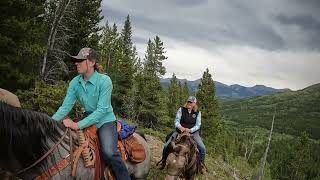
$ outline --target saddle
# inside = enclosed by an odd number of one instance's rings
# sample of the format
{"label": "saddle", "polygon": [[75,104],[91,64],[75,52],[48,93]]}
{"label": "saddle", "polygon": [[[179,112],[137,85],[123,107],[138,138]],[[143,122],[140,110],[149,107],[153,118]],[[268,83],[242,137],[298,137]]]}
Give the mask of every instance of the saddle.
{"label": "saddle", "polygon": [[146,157],[145,150],[142,144],[140,144],[137,138],[133,135],[134,131],[126,137],[122,136],[122,132],[127,130],[125,128],[127,127],[124,122],[118,121],[117,124],[117,131],[119,135],[118,144],[119,149],[120,151],[122,150],[125,155],[123,159],[123,160],[127,160],[133,163],[140,163],[144,161]]}
{"label": "saddle", "polygon": [[[108,166],[104,171],[104,162],[100,153],[100,147],[99,140],[97,134],[97,129],[95,125],[93,125],[82,131],[81,130],[77,132],[79,141],[79,147],[73,152],[73,156],[72,176],[75,177],[79,158],[80,158],[81,153],[84,160],[85,166],[88,168],[95,168],[95,180],[101,179],[102,172],[105,171],[109,179],[115,179],[112,173],[110,168]],[[145,150],[142,144],[139,143],[138,139],[132,134],[125,139],[118,138],[118,148],[120,152],[123,162],[129,161],[132,163],[139,163],[144,161],[146,157]],[[120,138],[120,134],[123,129],[122,128],[121,123],[117,122],[117,131]]]}
{"label": "saddle", "polygon": [[[129,162],[128,161],[135,164],[143,162],[145,160],[146,156],[145,150],[142,144],[140,144],[138,140],[133,134],[133,133],[124,139],[121,138],[121,132],[125,130],[123,128],[124,126],[118,120],[117,125],[117,131],[119,135],[118,142],[118,148],[120,152],[122,160],[125,162]],[[106,168],[105,171],[105,175],[111,180],[115,180],[115,178],[110,168]]]}
{"label": "saddle", "polygon": [[[93,125],[83,130],[78,130],[77,133],[79,142],[79,146],[73,152],[73,148],[71,148],[70,156],[70,160],[64,159],[35,178],[35,179],[39,180],[48,179],[69,165],[73,166],[72,167],[72,176],[75,177],[76,175],[78,163],[81,156],[82,155],[84,161],[85,167],[90,168],[95,168],[95,172],[94,179],[97,180],[101,179],[104,171],[104,162],[100,153],[100,148],[99,139],[97,133],[97,129],[95,125]],[[139,163],[145,160],[146,156],[144,147],[132,133],[130,136],[125,139],[119,138],[118,141],[118,148],[120,152],[122,158],[124,162],[129,161],[132,163]],[[107,167],[106,171],[110,179],[115,179],[111,172],[111,169]],[[123,129],[118,121],[117,129],[119,135]],[[70,138],[70,144],[72,144],[72,138]]]}
{"label": "saddle", "polygon": [[94,179],[97,180],[101,179],[102,171],[103,167],[103,161],[100,154],[100,146],[98,137],[97,133],[97,129],[95,125],[93,125],[89,127],[82,131],[81,130],[77,131],[79,142],[79,148],[74,151],[74,161],[72,169],[72,176],[75,177],[77,168],[77,164],[81,153],[84,159],[85,167],[90,168],[95,168],[95,174]]}

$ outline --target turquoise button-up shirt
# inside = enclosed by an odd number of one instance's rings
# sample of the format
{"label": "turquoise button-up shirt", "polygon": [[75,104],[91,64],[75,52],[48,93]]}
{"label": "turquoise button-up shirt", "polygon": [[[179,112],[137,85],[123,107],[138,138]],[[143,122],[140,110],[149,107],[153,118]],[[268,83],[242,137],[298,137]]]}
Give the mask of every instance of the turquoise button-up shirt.
{"label": "turquoise button-up shirt", "polygon": [[63,120],[66,117],[73,107],[76,101],[79,101],[84,108],[86,112],[93,112],[85,118],[78,122],[79,129],[83,129],[92,125],[92,124],[96,124],[97,128],[100,128],[104,123],[111,122],[116,120],[111,103],[112,86],[112,82],[109,76],[98,73],[96,70],[87,82],[84,80],[82,75],[79,75],[72,79],[69,85],[66,96],[62,105],[58,110],[52,117],[54,120],[59,121]]}

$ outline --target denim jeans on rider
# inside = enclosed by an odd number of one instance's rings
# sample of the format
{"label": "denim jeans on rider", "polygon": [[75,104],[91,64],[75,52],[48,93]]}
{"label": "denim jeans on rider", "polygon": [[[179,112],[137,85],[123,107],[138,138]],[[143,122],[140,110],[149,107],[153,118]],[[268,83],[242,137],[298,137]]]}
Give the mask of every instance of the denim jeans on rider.
{"label": "denim jeans on rider", "polygon": [[117,147],[118,134],[116,128],[116,122],[108,122],[101,126],[98,130],[98,132],[100,140],[101,148],[105,162],[106,164],[110,165],[113,172],[117,180],[130,180],[129,174],[127,169],[122,159],[119,151]]}
{"label": "denim jeans on rider", "polygon": [[[199,131],[197,131],[192,134],[191,135],[197,144],[199,151],[200,156],[200,160],[203,162],[205,159],[206,149],[202,139],[199,134]],[[171,136],[167,142],[165,143],[163,151],[163,156],[164,154],[166,158],[167,156],[167,148],[169,144],[171,141],[175,141],[176,137],[177,138],[178,133],[176,130]]]}
{"label": "denim jeans on rider", "polygon": [[206,149],[202,139],[200,136],[199,131],[196,131],[196,132],[192,134],[193,138],[195,141],[197,143],[200,155],[200,158],[201,162],[204,162],[205,159]]}

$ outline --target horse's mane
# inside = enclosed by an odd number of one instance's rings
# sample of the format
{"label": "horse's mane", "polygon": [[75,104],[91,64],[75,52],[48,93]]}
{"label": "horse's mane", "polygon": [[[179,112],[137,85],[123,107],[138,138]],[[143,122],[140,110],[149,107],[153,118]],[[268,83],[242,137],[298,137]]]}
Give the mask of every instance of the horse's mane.
{"label": "horse's mane", "polygon": [[34,162],[34,161],[38,159],[50,149],[47,141],[48,139],[54,142],[61,136],[59,132],[65,129],[63,125],[55,121],[50,117],[46,114],[30,110],[14,107],[3,102],[0,102],[0,159],[9,161],[13,157],[21,163],[22,165],[27,166]]}
{"label": "horse's mane", "polygon": [[176,143],[188,145],[188,148],[189,146],[191,152],[189,153],[191,154],[195,153],[197,146],[195,142],[191,136],[186,135],[182,135],[178,142]]}
{"label": "horse's mane", "polygon": [[[187,145],[190,149],[188,150],[190,150],[188,154],[189,157],[188,158],[189,162],[187,163],[190,163],[190,159],[191,160],[193,156],[196,156],[197,160],[194,162],[192,163],[196,163],[198,164],[200,160],[199,155],[199,153],[197,149],[197,145],[196,143],[191,136],[186,135],[182,135],[180,139],[177,142],[177,144],[182,144]],[[190,165],[191,168],[194,164],[191,164],[193,165]]]}

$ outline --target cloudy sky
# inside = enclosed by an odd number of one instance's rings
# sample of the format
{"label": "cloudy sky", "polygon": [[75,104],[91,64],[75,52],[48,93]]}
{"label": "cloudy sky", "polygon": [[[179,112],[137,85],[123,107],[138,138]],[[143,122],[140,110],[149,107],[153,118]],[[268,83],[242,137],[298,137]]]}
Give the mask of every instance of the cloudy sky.
{"label": "cloudy sky", "polygon": [[171,77],[174,72],[178,78],[185,78],[191,80],[199,79],[207,67],[213,75],[214,79],[226,84],[238,84],[246,86],[252,86],[259,84],[279,88],[301,89],[312,84],[320,83],[320,0],[314,0],[205,0],[163,0],[159,1],[141,0],[103,0],[102,10],[105,18],[110,23],[116,23],[121,29],[126,16],[130,14],[133,31],[133,39],[141,58],[145,54],[147,41],[158,35],[164,43],[167,59],[164,63],[167,70],[165,77]]}

